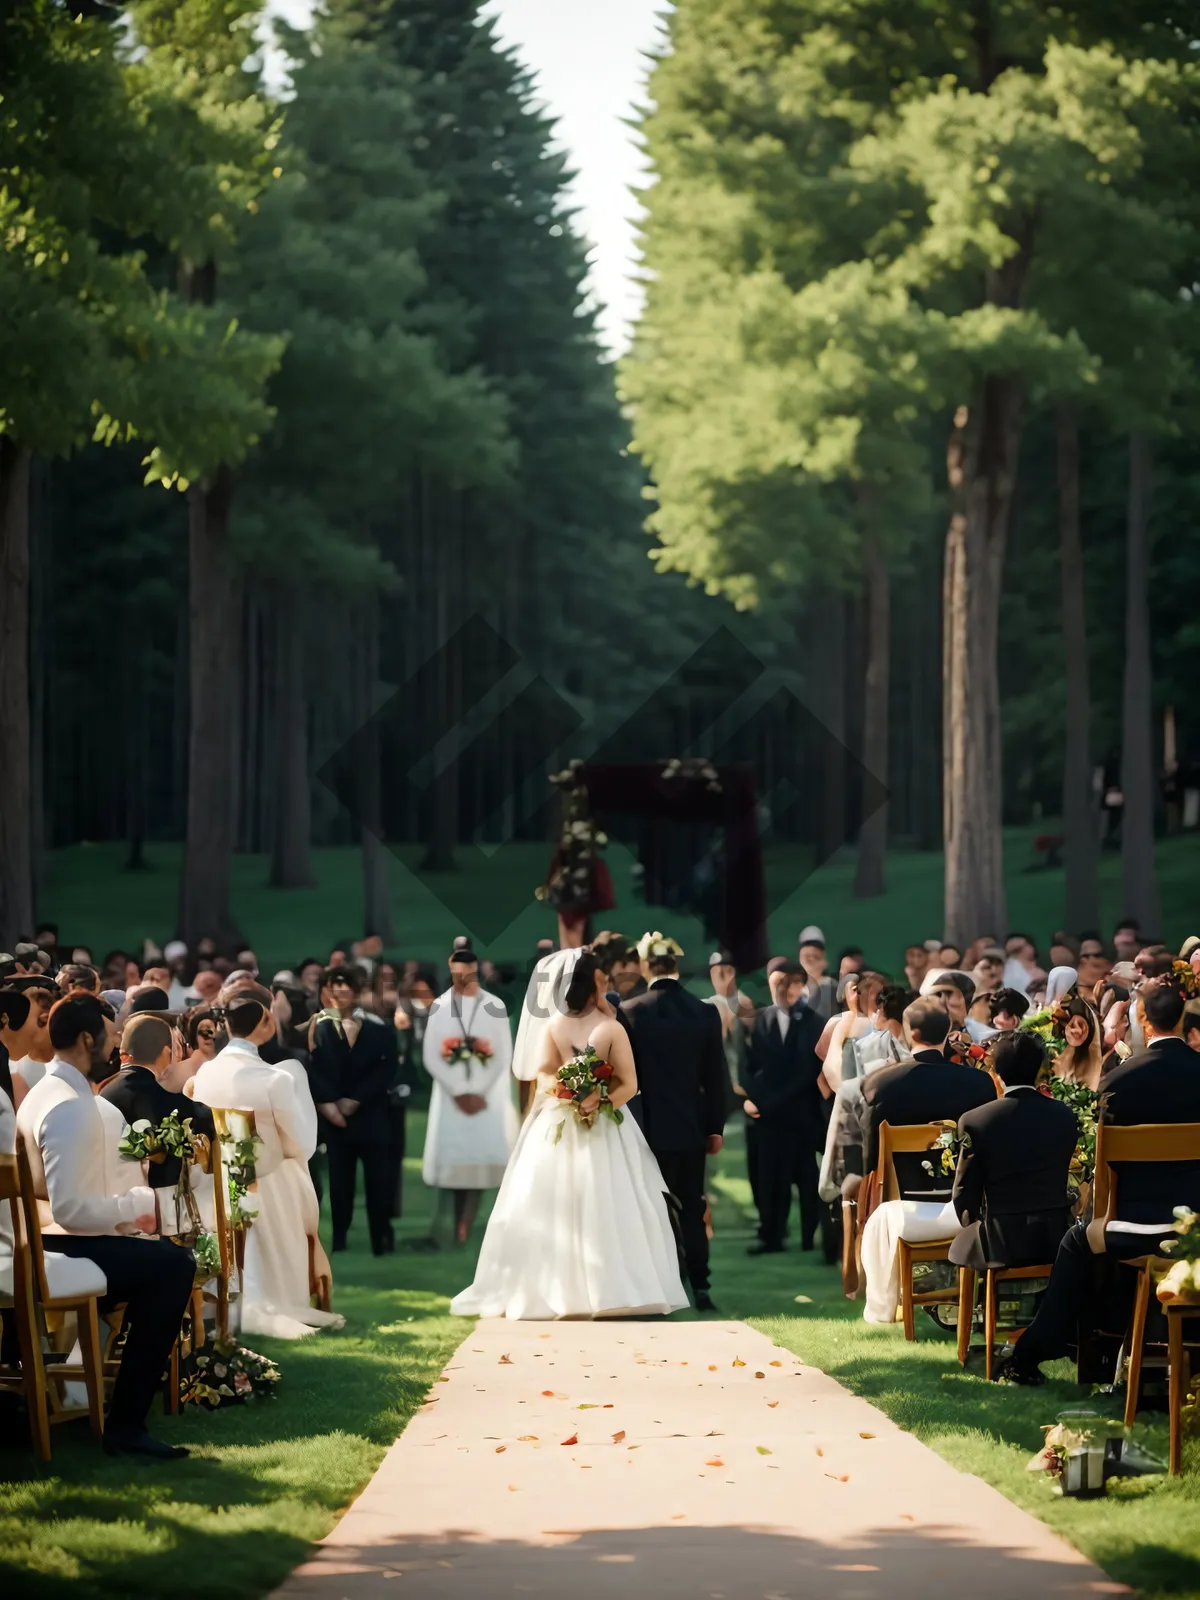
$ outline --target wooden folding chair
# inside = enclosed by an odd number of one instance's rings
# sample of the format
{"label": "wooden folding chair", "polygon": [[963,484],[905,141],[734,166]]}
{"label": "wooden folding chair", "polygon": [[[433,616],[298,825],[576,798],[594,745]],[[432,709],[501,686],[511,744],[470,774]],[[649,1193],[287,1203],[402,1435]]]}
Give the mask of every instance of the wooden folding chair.
{"label": "wooden folding chair", "polygon": [[[1094,1192],[1094,1218],[1105,1219],[1112,1215],[1115,1206],[1119,1176],[1113,1169],[1113,1163],[1200,1161],[1200,1124],[1146,1124],[1118,1126],[1101,1123],[1097,1135]],[[1125,1424],[1131,1426],[1137,1415],[1144,1355],[1146,1323],[1156,1274],[1170,1267],[1170,1259],[1147,1254],[1122,1262],[1138,1273],[1133,1312],[1127,1336],[1127,1378]],[[1175,1384],[1175,1374],[1172,1365],[1170,1383]],[[1168,1332],[1174,1326],[1168,1316]],[[1172,1363],[1168,1343],[1167,1360]],[[1176,1323],[1182,1330],[1182,1317]]]}
{"label": "wooden folding chair", "polygon": [[[959,1301],[959,1286],[917,1293],[913,1289],[913,1266],[918,1263],[948,1261],[953,1235],[944,1239],[912,1244],[900,1239],[898,1253],[903,1327],[906,1340],[915,1341],[915,1308]],[[893,1126],[884,1121],[879,1130],[878,1184],[881,1202],[903,1198],[893,1162],[896,1154],[918,1154],[931,1150],[937,1143],[943,1131],[943,1122]]]}
{"label": "wooden folding chair", "polygon": [[50,1461],[51,1451],[46,1374],[33,1289],[33,1269],[24,1217],[17,1156],[0,1153],[0,1203],[8,1207],[11,1217],[13,1250],[11,1294],[0,1294],[0,1306],[12,1311],[16,1327],[19,1361],[17,1365],[0,1365],[0,1392],[17,1392],[23,1394],[28,1414],[32,1448],[40,1461]]}
{"label": "wooden folding chair", "polygon": [[[14,1291],[19,1287],[16,1274],[17,1244],[20,1240],[32,1307],[32,1335],[45,1379],[40,1389],[48,1422],[53,1423],[79,1415],[76,1409],[63,1409],[60,1401],[52,1406],[50,1392],[46,1385],[82,1380],[88,1396],[87,1413],[94,1436],[103,1437],[103,1362],[100,1343],[98,1303],[103,1291],[76,1291],[54,1294],[48,1276],[39,1212],[26,1149],[19,1138],[14,1159],[20,1228],[14,1227]],[[48,1328],[48,1320],[69,1313],[76,1315],[81,1363],[45,1362],[41,1350],[42,1331]]]}
{"label": "wooden folding chair", "polygon": [[229,1199],[221,1147],[221,1136],[228,1133],[225,1111],[213,1111],[217,1135],[209,1144],[209,1160],[213,1186],[214,1208],[214,1224],[220,1259],[220,1268],[217,1278],[216,1334],[223,1343],[229,1339],[229,1301],[231,1277],[238,1262],[229,1208]]}
{"label": "wooden folding chair", "polygon": [[1188,1392],[1190,1376],[1190,1349],[1184,1338],[1184,1324],[1187,1317],[1200,1317],[1200,1304],[1176,1301],[1165,1305],[1168,1336],[1169,1386],[1169,1470],[1172,1475],[1180,1474],[1182,1467],[1183,1407]]}
{"label": "wooden folding chair", "polygon": [[[989,1382],[992,1378],[994,1347],[996,1343],[999,1308],[999,1285],[1005,1282],[1049,1278],[1052,1268],[1051,1263],[1017,1267],[989,1267],[983,1275],[984,1295],[985,1374]],[[975,1305],[977,1272],[969,1267],[959,1267],[959,1273],[957,1339],[959,1365],[965,1366],[970,1352],[970,1337]],[[1006,1329],[1005,1338],[1006,1343],[1016,1342],[1024,1328]]]}

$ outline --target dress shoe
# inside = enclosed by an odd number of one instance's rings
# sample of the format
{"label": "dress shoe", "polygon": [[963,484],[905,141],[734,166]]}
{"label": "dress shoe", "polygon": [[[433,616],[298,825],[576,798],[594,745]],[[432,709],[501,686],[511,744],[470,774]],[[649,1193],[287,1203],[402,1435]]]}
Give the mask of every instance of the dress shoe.
{"label": "dress shoe", "polygon": [[1018,1367],[1015,1362],[1014,1350],[1010,1348],[1002,1353],[993,1366],[993,1381],[1031,1387],[1044,1386],[1046,1378],[1037,1367],[1027,1368]]}
{"label": "dress shoe", "polygon": [[105,1430],[102,1443],[106,1454],[113,1456],[124,1453],[143,1456],[160,1461],[180,1460],[190,1455],[187,1447],[170,1445],[156,1438],[143,1428],[114,1428],[110,1425]]}
{"label": "dress shoe", "polygon": [[748,1247],[746,1253],[751,1256],[758,1256],[784,1252],[784,1246],[761,1241]]}
{"label": "dress shoe", "polygon": [[709,1292],[705,1291],[698,1291],[694,1297],[694,1308],[699,1311],[712,1312],[717,1310],[715,1305]]}

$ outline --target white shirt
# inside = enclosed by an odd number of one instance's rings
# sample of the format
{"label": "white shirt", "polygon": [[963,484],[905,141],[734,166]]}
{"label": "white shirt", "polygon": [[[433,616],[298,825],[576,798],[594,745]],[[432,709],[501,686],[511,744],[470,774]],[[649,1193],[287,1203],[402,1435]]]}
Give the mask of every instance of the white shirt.
{"label": "white shirt", "polygon": [[790,1013],[787,1008],[776,1005],[775,1009],[776,1013],[776,1019],[780,1032],[781,1040],[785,1040],[790,1023]]}
{"label": "white shirt", "polygon": [[262,1060],[256,1046],[245,1039],[233,1038],[215,1057],[201,1065],[195,1076],[194,1093],[197,1100],[211,1108],[254,1112],[257,1137],[263,1142],[254,1166],[260,1178],[275,1172],[285,1159],[306,1163],[315,1151],[317,1140],[317,1113],[306,1084],[289,1069],[300,1064],[273,1065]]}
{"label": "white shirt", "polygon": [[10,1071],[15,1075],[20,1076],[25,1084],[27,1090],[35,1086],[45,1075],[48,1068],[48,1063],[35,1060],[28,1056],[16,1061],[10,1061]]}
{"label": "white shirt", "polygon": [[140,1162],[121,1160],[117,1149],[129,1128],[118,1108],[95,1095],[88,1080],[72,1065],[56,1057],[41,1080],[26,1095],[17,1114],[17,1131],[25,1146],[46,1232],[106,1236],[135,1233],[135,1218],[156,1214],[155,1191],[146,1185]]}
{"label": "white shirt", "polygon": [[[0,1088],[0,1158],[15,1156],[16,1125],[15,1114],[12,1103],[5,1092]],[[0,1278],[12,1268],[13,1252],[13,1236],[11,1210],[8,1202],[0,1200]]]}

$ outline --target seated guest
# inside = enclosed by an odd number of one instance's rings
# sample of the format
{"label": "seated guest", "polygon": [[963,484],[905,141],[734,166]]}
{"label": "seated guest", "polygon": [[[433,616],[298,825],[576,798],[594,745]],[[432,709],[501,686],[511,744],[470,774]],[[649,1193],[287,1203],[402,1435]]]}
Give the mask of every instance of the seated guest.
{"label": "seated guest", "polygon": [[932,998],[939,1001],[947,1011],[951,1020],[951,1031],[944,1052],[949,1059],[965,1064],[970,1046],[976,1043],[982,1043],[994,1035],[996,1030],[971,1018],[968,1013],[974,999],[975,984],[968,974],[959,970],[933,970],[922,983],[920,994],[922,998]]}
{"label": "seated guest", "polygon": [[990,1051],[991,1069],[1005,1086],[1002,1097],[966,1113],[957,1126],[962,1143],[951,1197],[962,1230],[950,1248],[950,1261],[982,1272],[989,1266],[1028,1266],[1052,1261],[1072,1221],[1068,1184],[1069,1167],[1078,1141],[1078,1122],[1071,1108],[1036,1089],[1045,1060],[1042,1042],[1030,1032],[1001,1034]]}
{"label": "seated guest", "polygon": [[273,1066],[261,1058],[258,1046],[274,1039],[276,1026],[271,1010],[254,996],[236,995],[227,1010],[229,1042],[212,1060],[201,1064],[191,1085],[195,1098],[211,1108],[253,1113],[260,1147],[255,1166],[258,1214],[247,1233],[241,1321],[244,1331],[299,1339],[321,1326],[342,1326],[343,1318],[310,1306],[310,1239],[316,1254],[317,1271],[328,1270],[317,1239],[318,1204],[307,1164],[317,1145],[316,1111],[305,1088],[285,1065]]}
{"label": "seated guest", "polygon": [[[134,1015],[126,1025],[121,1041],[121,1069],[100,1091],[102,1098],[115,1105],[130,1126],[143,1119],[156,1126],[174,1112],[182,1123],[190,1118],[194,1133],[214,1137],[215,1131],[211,1112],[202,1102],[164,1087],[161,1080],[171,1069],[174,1057],[174,1030],[161,1018],[150,1015]],[[152,1188],[174,1190],[180,1177],[181,1157],[167,1154],[162,1162],[149,1163],[148,1180]],[[164,1228],[174,1232],[175,1219],[162,1216]]]}
{"label": "seated guest", "polygon": [[783,1251],[794,1185],[799,1191],[802,1248],[812,1250],[821,1215],[816,1153],[824,1144],[824,1123],[818,1079],[823,1068],[815,1049],[823,1028],[823,1018],[802,998],[811,976],[803,967],[775,957],[768,965],[768,982],[774,1004],[759,1011],[748,1041],[743,1083],[748,1095],[744,1113],[757,1124],[757,1174],[761,1226],[759,1243],[750,1247],[750,1254],[774,1253]]}
{"label": "seated guest", "polygon": [[93,1262],[108,1282],[101,1309],[124,1303],[127,1334],[105,1428],[105,1449],[111,1454],[126,1452],[168,1460],[187,1455],[186,1449],[161,1443],[146,1431],[146,1417],[166,1366],[191,1295],[195,1269],[192,1253],[154,1235],[159,1227],[154,1191],[145,1184],[139,1163],[122,1161],[116,1152],[128,1128],[118,1109],[95,1095],[95,1086],[109,1076],[117,1030],[96,997],[77,991],[58,1001],[50,1013],[50,1035],[56,1056],[44,1078],[27,1093],[17,1116],[17,1130],[28,1155],[36,1195],[41,1203],[46,1251]]}
{"label": "seated guest", "polygon": [[[1174,1211],[1177,1206],[1200,1211],[1200,1162],[1157,1162],[1117,1165],[1114,1204],[1108,1216],[1089,1223],[1077,1222],[1060,1244],[1050,1281],[1034,1320],[1014,1346],[1010,1360],[998,1376],[1028,1385],[1042,1382],[1041,1363],[1064,1356],[1083,1333],[1094,1257],[1106,1254],[1118,1260],[1159,1252],[1164,1241],[1175,1238]],[[1174,980],[1163,976],[1148,982],[1138,994],[1137,1010],[1148,1048],[1113,1067],[1104,1079],[1100,1118],[1106,1126],[1200,1122],[1200,1072],[1196,1056],[1182,1038],[1186,999]],[[1122,1294],[1132,1291],[1132,1273],[1117,1283]]]}
{"label": "seated guest", "polygon": [[[863,1089],[867,1131],[864,1169],[869,1173],[878,1165],[879,1128],[885,1121],[894,1126],[941,1121],[956,1121],[965,1113],[996,1098],[995,1086],[989,1074],[974,1067],[959,1065],[946,1059],[945,1051],[951,1020],[944,1006],[933,996],[915,1001],[905,1010],[904,1025],[913,1048],[912,1059],[869,1075]],[[928,1198],[931,1188],[948,1200],[951,1187],[931,1180],[921,1167],[922,1157],[902,1154],[897,1160],[897,1176],[903,1194]]]}
{"label": "seated guest", "polygon": [[872,1030],[853,1040],[853,1073],[846,1072],[836,1092],[827,1130],[819,1182],[820,1199],[828,1202],[853,1199],[859,1191],[863,1173],[863,1080],[870,1074],[909,1058],[903,1031],[903,1013],[913,997],[911,992],[898,985],[886,985],[879,991],[870,1020]]}
{"label": "seated guest", "polygon": [[1030,1009],[1031,1002],[1023,992],[1012,988],[1001,988],[991,996],[990,1007],[990,1021],[992,1028],[1002,1033],[1014,1032]]}
{"label": "seated guest", "polygon": [[23,1056],[12,1055],[9,1065],[12,1077],[14,1105],[18,1106],[28,1090],[43,1077],[54,1053],[49,1039],[48,1022],[50,1009],[61,995],[55,980],[45,975],[31,975],[11,978],[11,986],[28,999],[32,1008],[30,1021],[33,1031]]}
{"label": "seated guest", "polygon": [[[884,1121],[893,1126],[958,1120],[964,1113],[995,1100],[995,1084],[987,1073],[946,1060],[945,1049],[950,1032],[950,1015],[933,995],[915,1001],[906,1009],[904,1021],[914,1052],[912,1060],[874,1073],[865,1082],[863,1095],[867,1124],[866,1171],[878,1165],[879,1131]],[[865,1223],[862,1238],[862,1261],[866,1284],[865,1321],[888,1324],[894,1321],[899,1303],[898,1247],[901,1239],[914,1244],[954,1236],[960,1226],[950,1198],[951,1186],[940,1174],[938,1152],[932,1156],[899,1152],[893,1159],[901,1198],[878,1204]]]}
{"label": "seated guest", "polygon": [[318,1014],[312,1046],[311,1088],[322,1122],[322,1136],[326,1145],[334,1252],[345,1249],[354,1207],[357,1167],[362,1163],[369,1234],[373,1255],[383,1255],[395,1248],[391,1219],[397,1177],[396,1156],[403,1143],[403,1128],[395,1129],[390,1092],[401,1086],[396,1029],[365,1009],[362,1002],[366,978],[359,967],[342,967],[325,974],[336,1015]]}
{"label": "seated guest", "polygon": [[10,1062],[24,1058],[37,1033],[37,1010],[26,996],[14,987],[8,987],[14,982],[11,977],[0,991],[0,1088],[11,1102],[15,1102]]}

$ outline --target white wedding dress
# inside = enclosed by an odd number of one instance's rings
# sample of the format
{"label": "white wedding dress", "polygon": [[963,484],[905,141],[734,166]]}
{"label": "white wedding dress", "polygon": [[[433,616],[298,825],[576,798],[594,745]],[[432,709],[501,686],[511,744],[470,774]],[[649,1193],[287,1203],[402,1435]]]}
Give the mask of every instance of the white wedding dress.
{"label": "white wedding dress", "polygon": [[[510,1161],[489,1220],[473,1284],[452,1301],[453,1314],[531,1320],[668,1313],[687,1305],[659,1167],[638,1125],[627,1109],[620,1124],[599,1116],[592,1127],[581,1125],[571,1107],[539,1090]],[[561,951],[543,959],[531,982],[514,1055],[514,1071],[530,1078],[539,1055],[544,1005],[530,1004],[540,972],[564,992],[577,951]]]}

